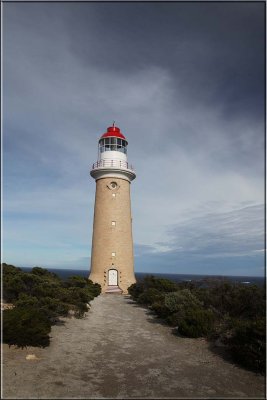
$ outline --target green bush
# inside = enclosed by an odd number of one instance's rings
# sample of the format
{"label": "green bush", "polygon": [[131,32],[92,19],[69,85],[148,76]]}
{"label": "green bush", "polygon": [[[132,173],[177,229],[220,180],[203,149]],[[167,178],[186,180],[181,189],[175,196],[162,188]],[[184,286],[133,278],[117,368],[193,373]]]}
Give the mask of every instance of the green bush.
{"label": "green bush", "polygon": [[163,298],[165,298],[164,297],[160,291],[154,288],[148,288],[147,290],[140,295],[139,296],[137,300],[138,303],[141,304],[145,304],[150,305],[155,302]]}
{"label": "green bush", "polygon": [[18,299],[20,293],[25,292],[26,292],[27,287],[23,279],[23,273],[20,269],[13,266],[12,265],[2,264],[3,278],[3,296],[6,301],[11,302],[17,299]]}
{"label": "green bush", "polygon": [[38,298],[33,296],[30,296],[24,293],[22,293],[21,295],[20,293],[18,300],[14,302],[15,306],[18,307],[36,306],[38,308],[39,305]]}
{"label": "green bush", "polygon": [[87,312],[89,308],[87,304],[81,302],[77,302],[74,307],[74,314],[76,318],[81,318],[83,317],[85,312]]}
{"label": "green bush", "polygon": [[165,305],[170,311],[171,312],[178,312],[183,309],[188,308],[192,308],[199,307],[202,305],[200,301],[193,295],[189,289],[185,289],[171,293],[166,294],[165,297]]}
{"label": "green bush", "polygon": [[58,299],[48,297],[44,297],[39,300],[38,305],[39,306],[41,311],[51,320],[61,316],[63,317],[67,317],[70,309],[70,305],[63,302]]}
{"label": "green bush", "polygon": [[265,290],[255,285],[251,285],[245,286],[241,284],[232,284],[224,281],[222,282],[216,282],[211,288],[201,288],[195,291],[196,296],[204,303],[204,306],[208,307],[212,306],[222,315],[228,314],[232,317],[252,319],[265,316]]}
{"label": "green bush", "polygon": [[186,309],[193,307],[199,307],[202,305],[195,296],[188,289],[184,289],[179,291],[162,294],[160,291],[161,295],[162,296],[154,297],[154,301],[151,306],[151,309],[161,318],[165,318],[166,322],[175,327],[183,317]]}
{"label": "green bush", "polygon": [[180,312],[171,313],[173,314],[168,314],[166,317],[166,322],[170,325],[174,327],[177,327],[184,318],[185,316],[185,312],[182,310],[178,311]]}
{"label": "green bush", "polygon": [[171,326],[175,326],[179,325],[184,318],[188,310],[198,309],[202,307],[202,303],[193,295],[189,289],[183,289],[178,291],[165,294],[165,306],[168,311],[165,316],[166,320]]}
{"label": "green bush", "polygon": [[134,300],[138,300],[139,296],[145,293],[145,292],[149,290],[150,292],[148,293],[154,293],[150,290],[152,289],[163,294],[165,293],[172,292],[177,290],[177,287],[176,283],[169,280],[168,279],[156,278],[152,275],[147,275],[143,280],[143,281],[132,284],[128,289],[128,291],[131,296]]}
{"label": "green bush", "polygon": [[131,285],[128,289],[128,293],[131,295],[132,299],[136,301],[140,295],[144,292],[144,286],[142,282],[138,282]]}
{"label": "green bush", "polygon": [[232,297],[230,306],[229,313],[232,317],[244,318],[249,319],[260,318],[265,317],[266,312],[265,305],[265,290],[255,285],[251,285],[245,286],[240,284],[233,286]]}
{"label": "green bush", "polygon": [[58,298],[62,301],[66,303],[73,304],[79,303],[80,302],[87,303],[94,298],[94,295],[86,288],[75,287],[71,287],[67,289],[62,287],[58,294]]}
{"label": "green bush", "polygon": [[156,278],[152,275],[149,275],[144,278],[143,283],[144,290],[146,290],[150,288],[153,288],[163,293],[173,292],[177,290],[177,284],[174,282],[167,279],[160,278]]}
{"label": "green bush", "polygon": [[41,276],[39,277],[46,278],[48,280],[56,281],[60,281],[60,279],[58,275],[53,272],[51,272],[43,268],[39,267],[33,267],[31,273],[34,275]]}
{"label": "green bush", "polygon": [[49,346],[49,335],[51,328],[51,324],[44,314],[34,306],[23,306],[3,311],[3,342],[11,345],[15,345],[19,347],[33,346],[44,347]]}
{"label": "green bush", "polygon": [[265,373],[266,369],[266,340],[265,319],[261,318],[254,321],[240,320],[233,320],[232,333],[228,339],[226,339],[226,344],[228,344],[232,356],[235,361],[244,366],[257,372]]}
{"label": "green bush", "polygon": [[211,328],[214,321],[214,316],[211,310],[204,310],[199,308],[193,309],[187,310],[185,314],[181,320],[178,326],[178,332],[185,336],[193,338],[201,337],[207,335]]}
{"label": "green bush", "polygon": [[78,287],[83,288],[87,286],[88,284],[88,280],[86,278],[79,276],[70,276],[65,282],[66,287]]}
{"label": "green bush", "polygon": [[[3,264],[3,285],[4,287],[3,296],[5,300],[13,303],[15,307],[10,313],[8,312],[3,320],[3,331],[6,339],[6,343],[15,344],[19,346],[32,345],[43,346],[50,342],[46,332],[48,326],[50,331],[51,324],[56,322],[59,316],[66,317],[72,309],[74,316],[78,318],[83,317],[85,312],[88,311],[88,303],[95,297],[101,293],[101,286],[87,279],[76,276],[71,277],[67,281],[63,281],[55,274],[39,267],[34,267],[30,273],[23,272],[22,270],[11,265]],[[22,325],[27,323],[25,321],[29,324],[25,329],[25,334],[21,336]],[[18,330],[15,329],[16,319],[18,319]],[[31,332],[35,337],[30,339]]]}
{"label": "green bush", "polygon": [[170,314],[170,310],[166,307],[164,302],[164,298],[159,298],[158,300],[152,303],[151,308],[159,318],[166,319],[167,321]]}
{"label": "green bush", "polygon": [[91,280],[87,279],[87,286],[86,286],[90,292],[94,297],[96,297],[101,294],[101,285],[97,283],[93,283]]}

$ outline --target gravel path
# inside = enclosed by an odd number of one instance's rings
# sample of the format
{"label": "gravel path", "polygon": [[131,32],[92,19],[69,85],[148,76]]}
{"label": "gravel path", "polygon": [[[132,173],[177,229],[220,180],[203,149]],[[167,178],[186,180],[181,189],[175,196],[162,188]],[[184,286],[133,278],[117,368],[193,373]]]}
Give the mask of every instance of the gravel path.
{"label": "gravel path", "polygon": [[65,325],[52,327],[52,342],[48,348],[40,349],[31,347],[23,350],[3,345],[3,398],[10,398],[82,399],[113,398],[126,399],[133,398],[208,398],[224,397],[245,398],[265,398],[265,381],[264,377],[242,369],[224,360],[209,350],[207,342],[202,339],[181,338],[172,334],[171,328],[160,324],[146,310],[135,305],[127,296],[113,295],[100,295],[93,301],[91,309],[83,319],[66,319]]}

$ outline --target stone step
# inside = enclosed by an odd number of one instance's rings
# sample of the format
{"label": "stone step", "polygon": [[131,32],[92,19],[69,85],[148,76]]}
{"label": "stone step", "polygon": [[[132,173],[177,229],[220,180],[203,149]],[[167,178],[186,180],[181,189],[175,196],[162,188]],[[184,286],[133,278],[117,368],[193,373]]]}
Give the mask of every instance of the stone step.
{"label": "stone step", "polygon": [[105,293],[110,294],[122,294],[123,291],[117,286],[108,286],[105,292]]}

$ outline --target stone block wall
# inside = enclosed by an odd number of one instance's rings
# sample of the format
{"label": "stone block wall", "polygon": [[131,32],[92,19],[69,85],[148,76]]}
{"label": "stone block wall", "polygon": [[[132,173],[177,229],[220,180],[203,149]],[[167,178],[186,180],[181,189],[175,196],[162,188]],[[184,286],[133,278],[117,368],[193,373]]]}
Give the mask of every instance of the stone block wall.
{"label": "stone block wall", "polygon": [[[131,284],[136,282],[134,271],[133,242],[132,235],[132,223],[130,193],[130,181],[122,179],[110,177],[96,180],[96,188],[94,218],[93,229],[91,262],[91,271],[89,279],[100,284],[104,293],[108,285],[108,269],[116,269],[118,272],[118,285],[123,291],[123,293],[127,293],[127,289]],[[113,188],[114,182],[117,186]],[[112,226],[112,221],[116,223]]]}

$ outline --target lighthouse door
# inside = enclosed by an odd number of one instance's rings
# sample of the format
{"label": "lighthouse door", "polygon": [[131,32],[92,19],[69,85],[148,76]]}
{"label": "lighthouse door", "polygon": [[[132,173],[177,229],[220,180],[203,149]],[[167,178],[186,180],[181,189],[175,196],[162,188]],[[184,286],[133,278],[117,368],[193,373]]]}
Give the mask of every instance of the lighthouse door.
{"label": "lighthouse door", "polygon": [[110,269],[108,272],[108,285],[111,286],[117,286],[118,284],[118,274],[117,270],[113,269]]}

